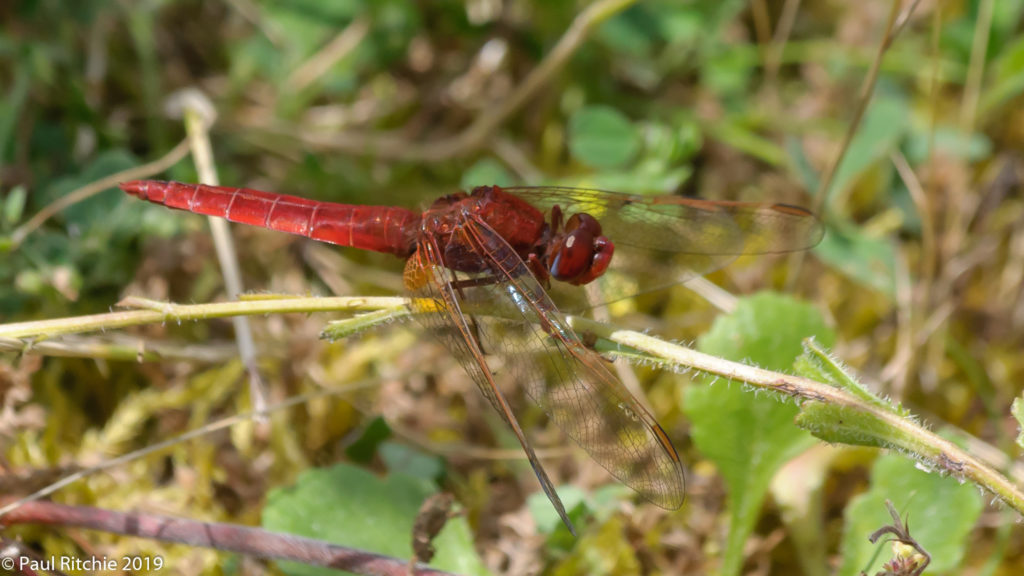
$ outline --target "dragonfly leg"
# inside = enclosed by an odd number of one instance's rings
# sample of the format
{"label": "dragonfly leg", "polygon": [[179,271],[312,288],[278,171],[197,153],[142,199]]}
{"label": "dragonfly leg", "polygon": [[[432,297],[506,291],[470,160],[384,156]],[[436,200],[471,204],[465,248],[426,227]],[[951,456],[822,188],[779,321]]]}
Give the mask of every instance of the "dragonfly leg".
{"label": "dragonfly leg", "polygon": [[527,259],[526,265],[545,289],[546,290],[550,289],[550,273],[542,260],[538,257],[536,253],[530,253]]}
{"label": "dragonfly leg", "polygon": [[462,293],[462,289],[467,288],[495,285],[499,283],[502,279],[498,276],[490,275],[475,278],[471,278],[452,280],[449,284],[452,288],[460,293],[460,296],[466,296]]}
{"label": "dragonfly leg", "polygon": [[558,232],[561,228],[563,221],[563,213],[559,205],[555,204],[551,209],[551,224],[550,224],[552,232]]}
{"label": "dragonfly leg", "polygon": [[[504,277],[493,275],[488,275],[479,277],[454,280],[448,283],[455,289],[478,287],[496,285],[505,281]],[[546,288],[550,288],[550,276],[542,263],[535,254],[530,254],[527,264],[533,274]]]}
{"label": "dragonfly leg", "polygon": [[[448,283],[452,291],[458,293],[459,297],[462,301],[466,301],[466,295],[464,291],[466,288],[483,285],[494,284],[498,281],[496,277],[491,276],[489,277],[457,280],[453,280]],[[473,335],[478,347],[482,353],[487,354],[487,352],[484,348],[481,330],[474,315],[467,316],[468,326]],[[479,282],[484,279],[487,282]]]}

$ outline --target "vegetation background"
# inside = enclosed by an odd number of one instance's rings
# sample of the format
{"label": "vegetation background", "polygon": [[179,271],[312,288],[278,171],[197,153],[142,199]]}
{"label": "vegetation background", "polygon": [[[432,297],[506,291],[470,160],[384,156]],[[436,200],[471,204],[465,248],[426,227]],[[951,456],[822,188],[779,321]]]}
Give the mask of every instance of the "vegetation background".
{"label": "vegetation background", "polygon": [[[785,0],[547,2],[536,0],[191,1],[17,0],[0,4],[0,321],[7,323],[103,313],[127,295],[185,303],[223,301],[227,292],[205,219],[144,204],[97,180],[166,156],[185,138],[181,90],[199,90],[216,114],[209,136],[220,182],[341,202],[423,206],[431,198],[478,184],[559,184],[625,191],[813,206],[829,227],[826,241],[803,257],[744,258],[710,277],[723,291],[695,282],[612,308],[612,322],[768,368],[791,371],[803,337],[814,336],[874,389],[1022,483],[1010,405],[1024,387],[1024,201],[1021,197],[1024,71],[1023,0],[882,1],[836,2]],[[905,455],[819,442],[792,423],[798,406],[696,374],[636,366],[639,383],[688,465],[688,501],[675,513],[641,503],[533,414],[524,415],[583,531],[575,541],[561,528],[512,438],[452,358],[405,325],[360,332],[333,344],[318,339],[325,315],[273,315],[250,320],[269,402],[371,380],[372,388],[323,397],[141,457],[67,486],[52,497],[57,502],[249,525],[314,537],[408,559],[411,524],[424,497],[443,488],[453,492],[462,510],[438,540],[437,566],[460,573],[555,574],[874,574],[893,553],[867,536],[892,520],[882,503],[889,498],[933,560],[928,573],[1020,574],[1024,569],[1020,516],[952,477],[924,471]],[[229,320],[161,324],[39,342],[0,339],[0,425],[4,495],[21,495],[62,474],[166,440],[253,406]],[[286,294],[400,295],[402,263],[257,229],[234,227],[245,290]],[[315,573],[307,566],[267,563],[202,548],[73,529],[25,525],[2,531],[42,555],[161,557],[174,573]],[[143,170],[153,177],[197,182],[197,164],[173,153],[167,167]]]}

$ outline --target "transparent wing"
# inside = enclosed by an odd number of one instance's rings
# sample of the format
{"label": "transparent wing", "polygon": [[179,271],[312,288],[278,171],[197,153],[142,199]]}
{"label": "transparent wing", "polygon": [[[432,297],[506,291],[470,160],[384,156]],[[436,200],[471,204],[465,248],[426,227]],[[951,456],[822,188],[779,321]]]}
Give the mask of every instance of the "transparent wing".
{"label": "transparent wing", "polygon": [[726,255],[781,253],[807,249],[817,244],[823,236],[823,226],[814,214],[802,208],[785,204],[709,201],[669,195],[647,196],[578,188],[556,187],[514,187],[502,189],[544,210],[557,205],[567,214],[586,211],[600,221],[606,235],[619,245],[683,254],[706,255]]}
{"label": "transparent wing", "polygon": [[507,400],[495,381],[494,374],[486,357],[483,337],[474,318],[462,313],[463,299],[457,287],[461,281],[452,270],[441,264],[441,248],[428,239],[419,244],[417,251],[407,262],[405,276],[407,287],[414,296],[412,307],[418,321],[447,347],[473,379],[481,392],[510,427],[522,446],[543,490],[565,525],[575,537],[576,532],[558,495],[539,458],[523,432]]}
{"label": "transparent wing", "polygon": [[[546,212],[557,205],[567,217],[580,212],[589,213],[601,223],[603,232],[616,246],[609,271],[600,279],[606,301],[664,288],[721,268],[740,255],[782,253],[807,249],[817,244],[825,234],[822,224],[814,214],[802,208],[781,204],[709,201],[673,196],[643,196],[595,190],[559,187],[514,187],[502,189],[520,197]],[[568,288],[559,288],[560,301],[575,311],[580,296]]]}
{"label": "transparent wing", "polygon": [[[493,378],[495,369],[508,370],[529,396],[557,425],[614,476],[660,507],[675,509],[682,505],[685,489],[682,466],[675,449],[652,415],[624,388],[599,355],[583,345],[520,258],[502,238],[482,222],[467,218],[455,228],[453,240],[482,257],[489,269],[478,275],[455,273],[445,267],[440,247],[428,241],[423,242],[407,268],[407,286],[421,299],[417,305],[420,316],[460,360],[483,393],[518,434],[551,501],[559,508],[547,478],[521,433]],[[438,320],[437,308],[445,318]]]}

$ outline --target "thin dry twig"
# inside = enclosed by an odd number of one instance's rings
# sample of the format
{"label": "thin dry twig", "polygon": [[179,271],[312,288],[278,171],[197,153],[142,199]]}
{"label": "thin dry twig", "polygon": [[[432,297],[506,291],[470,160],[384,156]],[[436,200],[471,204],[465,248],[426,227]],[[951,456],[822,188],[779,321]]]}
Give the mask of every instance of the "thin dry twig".
{"label": "thin dry twig", "polygon": [[508,98],[499,104],[494,112],[482,114],[462,132],[454,136],[443,138],[430,142],[410,143],[404,135],[343,133],[335,135],[303,132],[299,137],[310,144],[343,151],[357,155],[371,155],[382,159],[433,162],[466,155],[485,145],[493,132],[513,114],[524,106],[568,61],[594,28],[607,19],[634,4],[637,0],[602,0],[590,5],[577,16],[549,54],[537,67],[533,69]]}
{"label": "thin dry twig", "polygon": [[[933,10],[930,43],[930,56],[934,64],[931,68],[931,76],[929,85],[930,119],[928,138],[928,155],[926,164],[929,168],[929,176],[925,182],[927,189],[924,198],[928,203],[924,205],[927,212],[920,213],[922,220],[927,219],[933,231],[934,244],[931,262],[925,262],[918,282],[919,298],[915,317],[923,317],[928,313],[933,301],[945,303],[949,301],[947,292],[941,292],[935,288],[940,261],[946,251],[939,240],[939,234],[936,224],[936,215],[930,199],[937,198],[940,193],[934,170],[936,163],[936,129],[939,124],[941,111],[939,96],[941,84],[940,60],[941,50],[942,10]],[[923,341],[924,354],[918,354],[916,358],[929,358],[938,359],[941,353],[937,342]],[[933,378],[934,371],[927,362],[922,368],[922,382]],[[913,371],[913,366],[908,366],[908,372]],[[946,224],[952,221],[947,217]]]}
{"label": "thin dry twig", "polygon": [[361,17],[354,20],[318,52],[299,66],[289,77],[285,85],[293,92],[300,92],[326,73],[331,67],[352,52],[367,35],[370,28],[368,19]]}
{"label": "thin dry twig", "polygon": [[22,353],[58,357],[69,357],[142,362],[155,361],[181,360],[204,363],[224,362],[236,356],[237,347],[228,343],[207,342],[199,345],[164,343],[150,344],[141,339],[127,340],[123,341],[95,338],[76,338],[69,337],[56,341],[48,341],[26,344],[22,340],[7,338],[0,338],[0,350],[6,350]]}
{"label": "thin dry twig", "polygon": [[[219,181],[208,131],[214,120],[213,105],[200,92],[192,91],[187,95],[182,95],[181,104],[184,108],[184,122],[199,180],[203,184],[218,185]],[[223,219],[210,216],[208,220],[217,256],[224,279],[226,290],[230,298],[236,298],[244,292],[239,261],[228,223]],[[250,394],[254,409],[259,413],[266,408],[268,391],[260,375],[256,359],[256,347],[249,320],[245,317],[234,317],[232,321],[239,353],[249,375]],[[205,110],[212,111],[204,115]]]}
{"label": "thin dry twig", "polygon": [[900,0],[893,0],[883,37],[874,59],[861,87],[861,93],[852,119],[843,138],[840,148],[829,164],[816,192],[813,200],[815,212],[820,212],[826,200],[826,196],[832,185],[838,168],[846,154],[859,128],[865,112],[872,98],[884,56],[895,39],[896,30],[895,25],[899,12]]}
{"label": "thin dry twig", "polygon": [[[884,34],[868,73],[863,82],[859,99],[853,118],[848,126],[839,150],[827,167],[812,200],[814,212],[821,213],[837,172],[859,128],[865,112],[872,99],[884,56],[902,28],[896,26],[899,16],[900,0],[892,0],[892,3]],[[791,255],[787,285],[792,288],[798,276],[805,258],[805,251]],[[916,1],[911,4],[903,19],[903,23],[910,19],[913,10],[917,5]]]}
{"label": "thin dry twig", "polygon": [[129,296],[117,304],[121,307],[136,309],[134,310],[56,319],[5,324],[0,325],[0,338],[46,339],[64,335],[107,330],[149,324],[204,319],[231,317],[238,315],[258,315],[270,313],[307,313],[335,311],[377,311],[391,308],[397,315],[402,313],[408,300],[395,297],[275,298],[192,305],[181,305]]}
{"label": "thin dry twig", "polygon": [[886,392],[896,399],[903,399],[910,368],[915,358],[914,293],[911,276],[906,260],[902,253],[896,252],[894,265],[896,308],[896,345],[895,352],[881,372],[880,379]]}
{"label": "thin dry twig", "polygon": [[[897,276],[897,295],[900,306],[898,317],[899,327],[897,353],[883,371],[883,379],[893,381],[893,393],[897,399],[901,397],[910,373],[916,362],[918,347],[914,343],[931,297],[930,282],[926,280],[914,288],[910,286],[908,272],[903,266],[904,273]],[[936,264],[936,234],[932,217],[931,205],[928,196],[909,163],[900,151],[894,151],[889,155],[907,189],[921,219],[921,231],[922,241],[920,278],[927,279],[934,277]]]}
{"label": "thin dry twig", "polygon": [[778,98],[778,75],[781,65],[783,50],[786,42],[791,34],[800,5],[800,0],[785,0],[775,31],[766,42],[762,41],[765,46],[763,58],[765,72],[764,77],[764,84],[769,95],[777,102]]}
{"label": "thin dry twig", "polygon": [[981,92],[981,86],[984,75],[986,53],[988,47],[994,10],[994,0],[981,0],[978,6],[978,15],[976,21],[963,99],[961,105],[959,120],[960,129],[965,135],[973,131]]}
{"label": "thin dry twig", "polygon": [[152,162],[107,176],[77,189],[53,202],[16,229],[11,235],[12,245],[16,247],[20,245],[26,237],[38,228],[47,220],[57,213],[77,203],[85,200],[103,191],[114,187],[120,182],[143,178],[166,170],[185,157],[189,152],[189,144],[188,140],[183,140],[165,155]]}
{"label": "thin dry twig", "polygon": [[491,148],[499,158],[515,172],[523,182],[530,183],[538,183],[544,180],[544,173],[534,165],[523,151],[512,141],[503,137],[499,136],[494,138]]}
{"label": "thin dry twig", "polygon": [[267,39],[275,46],[279,48],[283,45],[282,35],[275,25],[263,17],[258,6],[251,0],[226,0],[226,3],[231,6],[245,19],[262,32]]}
{"label": "thin dry twig", "polygon": [[898,36],[909,23],[920,1],[921,0],[913,0],[910,4],[897,19],[894,28],[893,36]]}

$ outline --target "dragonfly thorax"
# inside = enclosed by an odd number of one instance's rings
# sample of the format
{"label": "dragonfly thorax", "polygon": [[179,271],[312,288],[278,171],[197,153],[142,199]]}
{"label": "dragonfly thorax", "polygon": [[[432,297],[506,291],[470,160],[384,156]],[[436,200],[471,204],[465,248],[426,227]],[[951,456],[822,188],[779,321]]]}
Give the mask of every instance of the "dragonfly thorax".
{"label": "dragonfly thorax", "polygon": [[470,273],[493,272],[502,251],[505,243],[523,260],[530,258],[547,234],[548,228],[543,213],[520,198],[506,193],[496,186],[476,187],[470,194],[460,192],[439,199],[424,213],[420,225],[420,242],[429,241],[440,249],[443,255],[443,264],[450,269]]}
{"label": "dragonfly thorax", "polygon": [[523,260],[538,279],[545,283],[551,278],[574,285],[586,284],[601,276],[608,269],[614,250],[612,242],[602,234],[602,227],[594,217],[586,213],[573,214],[563,225],[563,214],[558,205],[552,208],[549,223],[541,211],[520,197],[506,192],[497,186],[480,186],[468,194],[462,192],[446,196],[436,201],[423,215],[420,225],[421,242],[427,239],[442,251],[444,266],[454,270],[471,273],[492,272],[496,263],[482,256],[487,253],[492,258],[501,253],[502,248],[494,243],[496,235]]}

